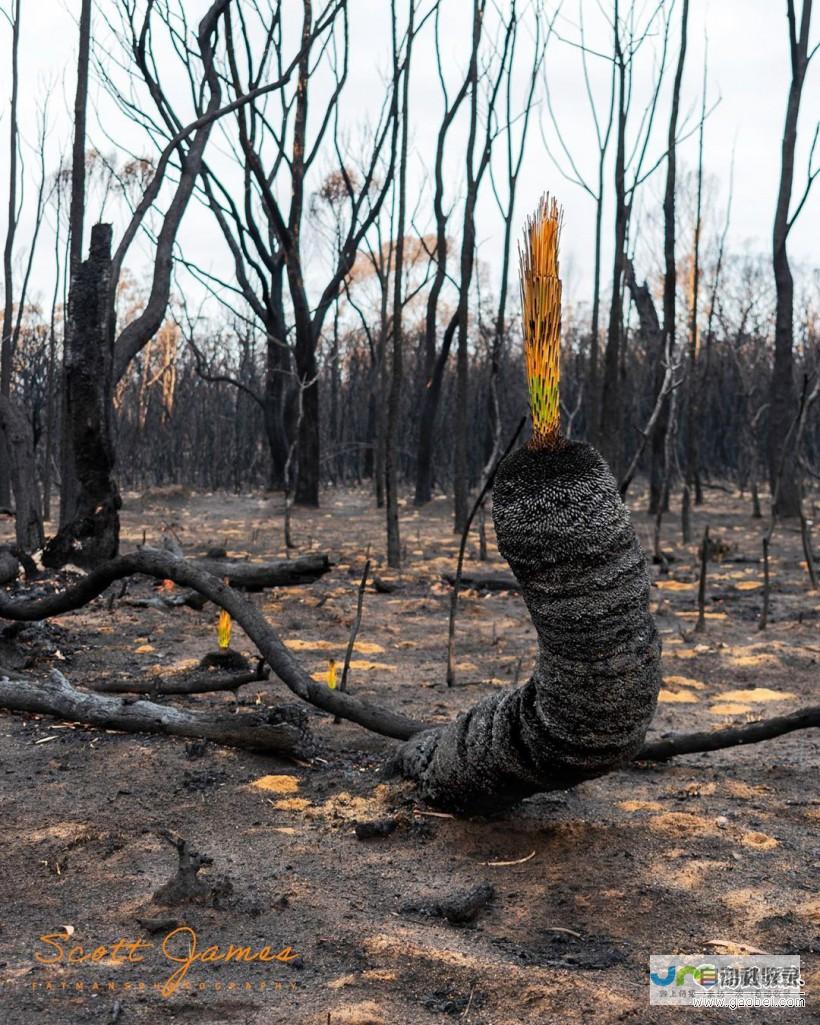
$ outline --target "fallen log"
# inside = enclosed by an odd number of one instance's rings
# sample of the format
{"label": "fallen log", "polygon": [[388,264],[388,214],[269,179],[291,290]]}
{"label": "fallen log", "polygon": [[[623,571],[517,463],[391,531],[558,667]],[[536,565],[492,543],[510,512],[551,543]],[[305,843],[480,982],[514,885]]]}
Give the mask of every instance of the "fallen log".
{"label": "fallen log", "polygon": [[146,694],[153,696],[178,695],[233,691],[244,685],[269,679],[269,672],[260,658],[255,669],[243,672],[215,672],[203,671],[167,677],[158,676],[151,679],[131,679],[127,680],[107,679],[94,682],[91,686],[94,691],[100,693],[123,693]]}
{"label": "fallen log", "polygon": [[[518,582],[511,574],[495,573],[473,574],[462,572],[460,579],[460,588],[465,589],[492,591],[506,591],[519,592],[521,588]],[[451,573],[445,573],[442,578],[448,583],[454,586],[456,577]]]}
{"label": "fallen log", "polygon": [[258,591],[267,588],[282,586],[294,586],[312,583],[331,570],[332,563],[326,553],[301,556],[291,560],[284,559],[257,563],[241,560],[204,558],[191,560],[193,564],[216,577],[227,580],[230,586],[241,590]]}
{"label": "fallen log", "polygon": [[206,739],[222,745],[273,755],[308,759],[315,751],[315,744],[308,726],[306,712],[292,704],[266,708],[263,712],[224,714],[198,713],[141,699],[134,700],[83,692],[74,688],[59,670],[52,670],[50,678],[42,681],[0,678],[0,708],[49,715],[62,720],[127,732],[159,734]]}

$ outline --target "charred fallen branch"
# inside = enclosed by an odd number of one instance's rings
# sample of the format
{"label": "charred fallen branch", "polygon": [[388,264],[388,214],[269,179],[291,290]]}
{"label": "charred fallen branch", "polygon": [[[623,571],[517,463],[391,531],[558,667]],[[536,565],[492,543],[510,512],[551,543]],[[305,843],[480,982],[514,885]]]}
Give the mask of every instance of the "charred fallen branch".
{"label": "charred fallen branch", "polygon": [[225,672],[201,671],[164,677],[158,676],[152,679],[108,679],[93,682],[93,690],[99,693],[121,693],[144,694],[155,696],[176,696],[237,690],[243,685],[268,680],[270,675],[262,659],[258,659],[256,668],[243,672]]}
{"label": "charred fallen branch", "polygon": [[110,560],[64,591],[36,599],[14,598],[0,592],[0,617],[16,621],[38,621],[81,608],[100,595],[115,581],[140,574],[162,580],[169,579],[181,586],[195,590],[219,607],[224,608],[246,633],[274,673],[301,699],[326,712],[354,722],[374,732],[398,739],[407,739],[424,728],[424,724],[400,714],[368,703],[315,681],[295,659],[256,606],[219,579],[194,564],[165,551],[145,549]]}
{"label": "charred fallen branch", "polygon": [[798,730],[820,727],[820,705],[813,705],[788,714],[711,732],[706,731],[675,735],[646,744],[636,757],[638,761],[664,761],[676,756],[694,753],[709,752],[772,739]]}
{"label": "charred fallen branch", "polygon": [[289,705],[267,708],[260,712],[215,715],[190,711],[141,699],[135,700],[84,692],[74,688],[59,671],[53,669],[50,679],[35,682],[18,679],[0,679],[0,707],[12,710],[54,716],[60,719],[126,732],[155,733],[210,740],[219,744],[269,754],[300,758],[310,757],[315,749],[305,713],[299,706]]}
{"label": "charred fallen branch", "polygon": [[[466,572],[461,574],[460,581],[461,587],[480,591],[503,592],[520,592],[521,587],[517,580],[510,574],[502,573],[476,573]],[[450,573],[445,573],[441,576],[447,583],[454,586],[456,579],[456,574]]]}
{"label": "charred fallen branch", "polygon": [[327,554],[310,554],[290,560],[286,559],[257,563],[239,560],[223,559],[198,559],[192,560],[194,564],[203,570],[221,579],[226,579],[231,587],[242,590],[256,591],[279,586],[286,587],[312,583],[331,570],[332,564]]}

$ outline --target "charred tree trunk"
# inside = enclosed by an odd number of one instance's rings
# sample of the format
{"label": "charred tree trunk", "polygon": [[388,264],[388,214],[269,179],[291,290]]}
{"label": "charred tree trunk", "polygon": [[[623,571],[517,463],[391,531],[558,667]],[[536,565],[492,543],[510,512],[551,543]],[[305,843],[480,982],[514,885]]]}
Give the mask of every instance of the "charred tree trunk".
{"label": "charred tree trunk", "polygon": [[424,392],[419,425],[419,438],[417,454],[416,492],[414,502],[418,507],[431,500],[433,481],[433,450],[436,433],[437,416],[445,372],[458,322],[457,312],[451,319],[445,331],[441,349],[435,359],[433,370]]}
{"label": "charred tree trunk", "polygon": [[[68,299],[69,311],[64,330],[63,361],[72,344],[69,334],[72,328],[70,308],[76,275],[82,262],[85,209],[85,143],[91,33],[91,0],[82,0],[79,27],[79,47],[74,112],[74,131],[72,151],[70,207],[69,212],[69,262],[68,271],[69,293]],[[61,530],[68,523],[76,508],[79,487],[72,448],[73,434],[66,424],[67,403],[65,367],[64,361],[61,398],[63,418],[60,459],[61,463],[59,526]]]}
{"label": "charred tree trunk", "polygon": [[72,506],[65,510],[59,532],[45,547],[42,559],[46,565],[56,568],[71,562],[87,568],[92,568],[117,554],[119,542],[119,511],[121,500],[113,475],[115,456],[112,435],[112,409],[114,326],[114,313],[110,304],[112,225],[98,224],[92,228],[89,258],[80,265],[74,277],[64,360],[64,385],[65,393],[64,430],[70,432],[71,471],[79,484]]}
{"label": "charred tree trunk", "polygon": [[618,83],[617,136],[615,164],[615,236],[612,278],[612,293],[604,361],[600,414],[598,423],[597,439],[603,453],[619,476],[622,467],[623,455],[619,370],[620,366],[622,321],[622,285],[626,254],[626,237],[629,215],[625,184],[627,101],[627,68],[619,33],[618,8],[616,3],[614,23],[615,53]]}
{"label": "charred tree trunk", "polygon": [[649,579],[646,563],[613,477],[600,455],[586,443],[568,443],[553,452],[522,447],[502,462],[495,481],[493,511],[500,552],[511,564],[539,635],[539,657],[534,674],[525,687],[484,700],[450,725],[415,736],[398,751],[393,768],[417,782],[426,800],[464,812],[487,813],[539,791],[562,788],[605,773],[636,756],[655,709],[661,679],[660,642],[649,608]]}
{"label": "charred tree trunk", "polygon": [[[387,431],[385,451],[385,481],[387,560],[391,568],[401,568],[401,549],[398,504],[398,435],[402,391],[404,334],[403,325],[403,284],[407,186],[407,162],[409,123],[409,91],[411,60],[415,26],[415,0],[410,1],[402,92],[401,113],[401,139],[398,160],[398,219],[395,244],[395,262],[393,276],[393,317],[391,373],[387,407]],[[400,55],[396,34],[396,9],[394,1],[391,5],[393,33],[393,51],[394,75],[398,83]],[[396,149],[399,124],[399,116],[393,122],[392,149]]]}
{"label": "charred tree trunk", "polygon": [[5,438],[9,463],[10,477],[15,503],[16,544],[19,551],[29,552],[42,548],[44,537],[39,490],[36,477],[33,436],[31,426],[20,408],[5,396],[0,395],[0,428]]}
{"label": "charred tree trunk", "polygon": [[[676,157],[677,129],[681,89],[687,46],[689,2],[684,0],[681,18],[681,35],[677,67],[674,80],[667,141],[667,174],[663,207],[664,223],[664,258],[665,264],[663,306],[663,336],[660,346],[655,349],[654,388],[656,394],[660,391],[665,372],[663,364],[665,351],[674,358],[676,341],[676,292],[677,278],[676,255]],[[667,450],[666,437],[669,430],[669,414],[671,397],[664,400],[659,421],[652,439],[649,504],[648,513],[654,514],[668,509],[668,484],[670,473],[665,464]]]}
{"label": "charred tree trunk", "polygon": [[788,0],[788,13],[792,77],[789,93],[782,144],[780,181],[773,233],[773,267],[776,290],[775,352],[770,392],[770,403],[767,448],[770,484],[773,495],[777,483],[777,507],[775,511],[779,516],[795,517],[800,515],[800,491],[798,477],[797,451],[783,453],[783,446],[797,407],[793,365],[793,319],[794,285],[787,252],[787,237],[802,204],[790,218],[798,119],[804,82],[809,61],[809,32],[812,10],[812,0],[804,0],[799,34],[797,29],[794,0]]}
{"label": "charred tree trunk", "polygon": [[[18,57],[20,29],[21,3],[17,0],[13,7],[10,20],[12,32],[11,61],[11,88],[9,129],[8,212],[6,234],[3,257],[4,297],[2,332],[0,343],[0,395],[9,401],[11,394],[13,351],[13,315],[14,309],[13,264],[14,243],[19,212],[17,193],[18,155],[18,116],[17,111],[19,84]],[[8,440],[0,435],[0,506],[6,508],[10,506],[11,492],[10,455]]]}

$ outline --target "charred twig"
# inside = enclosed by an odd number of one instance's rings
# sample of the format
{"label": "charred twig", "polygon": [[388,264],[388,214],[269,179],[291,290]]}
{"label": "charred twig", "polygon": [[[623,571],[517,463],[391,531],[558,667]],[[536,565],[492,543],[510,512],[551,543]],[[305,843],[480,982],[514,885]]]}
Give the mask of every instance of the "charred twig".
{"label": "charred twig", "polygon": [[698,593],[698,618],[694,628],[694,632],[701,632],[705,631],[705,594],[708,562],[709,540],[709,526],[705,525],[700,554],[700,575]]}
{"label": "charred twig", "polygon": [[770,538],[768,534],[762,538],[764,577],[763,602],[760,618],[758,624],[758,630],[764,630],[767,626],[769,610],[770,592],[769,551]]}
{"label": "charred twig", "polygon": [[800,519],[801,525],[801,537],[803,549],[812,590],[817,590],[817,580],[812,549],[811,536],[808,521],[801,509]]}
{"label": "charred twig", "polygon": [[[371,563],[369,558],[367,558],[358,589],[356,614],[351,628],[351,632],[346,651],[341,679],[339,685],[339,690],[346,693],[351,660],[357,636],[361,625],[364,595]],[[339,724],[340,720],[336,715],[334,722]]]}

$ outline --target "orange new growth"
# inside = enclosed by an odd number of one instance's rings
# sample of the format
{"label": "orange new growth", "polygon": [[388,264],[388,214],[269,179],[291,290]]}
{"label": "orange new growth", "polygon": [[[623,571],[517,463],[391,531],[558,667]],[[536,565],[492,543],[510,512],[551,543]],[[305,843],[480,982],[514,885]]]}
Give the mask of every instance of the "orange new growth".
{"label": "orange new growth", "polygon": [[559,389],[562,285],[559,275],[558,249],[562,222],[562,211],[556,200],[547,193],[541,199],[534,215],[527,219],[523,244],[519,246],[519,259],[523,328],[524,355],[533,432],[533,444],[539,447],[553,447],[558,443],[560,424]]}
{"label": "orange new growth", "polygon": [[232,621],[231,617],[227,611],[223,609],[220,612],[217,625],[217,634],[218,644],[220,649],[227,649],[230,644],[232,629]]}

